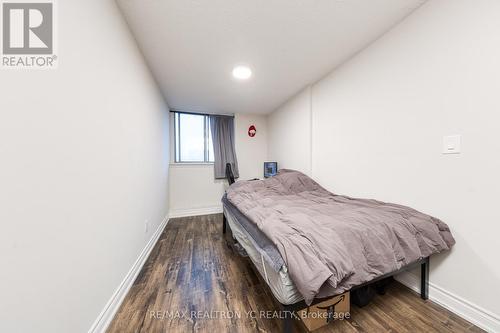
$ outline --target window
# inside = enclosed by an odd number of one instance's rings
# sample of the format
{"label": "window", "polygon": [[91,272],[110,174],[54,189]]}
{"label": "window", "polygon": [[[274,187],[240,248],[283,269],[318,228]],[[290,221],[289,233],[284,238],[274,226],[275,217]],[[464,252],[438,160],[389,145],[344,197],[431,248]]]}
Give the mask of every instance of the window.
{"label": "window", "polygon": [[213,147],[209,121],[209,117],[206,115],[174,112],[174,117],[175,156],[175,163],[213,163],[214,161]]}

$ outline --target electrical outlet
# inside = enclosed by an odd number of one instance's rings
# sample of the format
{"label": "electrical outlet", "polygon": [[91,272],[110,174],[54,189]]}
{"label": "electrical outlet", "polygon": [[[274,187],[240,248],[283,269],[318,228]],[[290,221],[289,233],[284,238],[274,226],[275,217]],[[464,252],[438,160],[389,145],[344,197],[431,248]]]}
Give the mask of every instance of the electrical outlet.
{"label": "electrical outlet", "polygon": [[150,228],[149,221],[150,220],[145,220],[145,233],[148,233]]}

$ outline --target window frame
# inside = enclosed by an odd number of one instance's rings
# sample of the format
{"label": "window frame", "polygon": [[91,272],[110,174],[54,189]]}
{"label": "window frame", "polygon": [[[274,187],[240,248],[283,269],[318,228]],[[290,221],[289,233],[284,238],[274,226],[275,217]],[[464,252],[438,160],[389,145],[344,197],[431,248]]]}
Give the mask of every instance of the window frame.
{"label": "window frame", "polygon": [[[193,113],[187,112],[171,111],[174,115],[173,119],[174,121],[173,132],[174,130],[174,163],[179,164],[214,164],[214,161],[210,161],[210,155],[209,148],[210,138],[209,115],[205,114]],[[203,117],[203,129],[204,152],[203,151],[204,161],[183,161],[181,158],[181,133],[182,129],[181,122],[181,117],[183,114]]]}

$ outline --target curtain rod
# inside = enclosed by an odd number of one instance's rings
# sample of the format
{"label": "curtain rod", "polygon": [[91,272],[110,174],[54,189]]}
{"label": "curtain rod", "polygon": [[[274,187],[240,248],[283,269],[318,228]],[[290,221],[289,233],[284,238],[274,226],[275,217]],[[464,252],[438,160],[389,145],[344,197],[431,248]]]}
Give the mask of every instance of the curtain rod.
{"label": "curtain rod", "polygon": [[171,109],[170,112],[175,113],[187,114],[194,115],[210,116],[212,115],[219,116],[234,117],[234,115],[228,114],[207,113],[198,112],[186,111]]}

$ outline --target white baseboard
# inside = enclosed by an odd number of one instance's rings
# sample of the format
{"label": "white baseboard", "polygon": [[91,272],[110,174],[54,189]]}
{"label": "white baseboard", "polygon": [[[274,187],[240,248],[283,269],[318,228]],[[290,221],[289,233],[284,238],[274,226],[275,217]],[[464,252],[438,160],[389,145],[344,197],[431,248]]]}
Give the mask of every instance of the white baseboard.
{"label": "white baseboard", "polygon": [[183,217],[194,216],[205,215],[222,213],[223,209],[222,210],[222,205],[216,205],[218,206],[203,207],[199,208],[187,209],[171,209],[171,211],[169,217],[172,218]]}
{"label": "white baseboard", "polygon": [[[488,332],[495,332],[500,333],[500,317],[440,287],[429,282],[429,299],[472,323]],[[395,276],[396,280],[413,290],[420,293],[420,279],[410,272],[405,272]]]}
{"label": "white baseboard", "polygon": [[104,333],[108,327],[119,308],[125,297],[129,291],[155,245],[168,222],[168,217],[165,217],[149,241],[143,249],[139,256],[121,283],[115,291],[89,330],[88,333]]}

